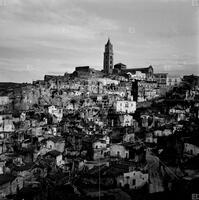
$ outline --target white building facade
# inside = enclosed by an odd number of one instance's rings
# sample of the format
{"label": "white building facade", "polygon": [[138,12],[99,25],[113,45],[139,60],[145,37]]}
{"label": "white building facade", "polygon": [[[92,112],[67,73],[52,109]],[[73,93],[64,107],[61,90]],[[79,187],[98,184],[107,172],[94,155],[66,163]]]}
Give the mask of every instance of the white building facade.
{"label": "white building facade", "polygon": [[117,101],[115,105],[116,112],[123,113],[134,113],[136,110],[136,102],[134,101]]}

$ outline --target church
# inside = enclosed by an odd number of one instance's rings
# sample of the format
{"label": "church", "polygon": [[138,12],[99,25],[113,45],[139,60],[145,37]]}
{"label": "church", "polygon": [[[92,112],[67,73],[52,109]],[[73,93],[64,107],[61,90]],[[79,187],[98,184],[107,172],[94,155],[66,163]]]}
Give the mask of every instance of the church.
{"label": "church", "polygon": [[154,71],[152,66],[141,68],[127,68],[127,66],[126,65],[122,63],[118,63],[114,65],[114,59],[113,46],[110,40],[110,38],[108,38],[108,40],[106,44],[105,45],[104,55],[103,62],[103,70],[100,71],[93,68],[90,68],[90,66],[78,66],[73,73],[74,78],[75,77],[84,78],[94,77],[97,78],[105,76],[116,75],[126,76],[137,77],[142,77],[141,80],[148,80],[150,81],[154,79]]}
{"label": "church", "polygon": [[153,80],[154,73],[153,68],[152,66],[147,67],[143,68],[133,68],[127,69],[126,65],[121,63],[115,64],[114,66],[113,51],[113,46],[111,43],[109,37],[108,40],[106,44],[105,45],[104,57],[103,64],[103,72],[107,75],[116,74],[120,75],[124,75],[128,73],[130,73],[133,75],[138,74],[136,73],[141,73],[145,74],[146,79],[149,80]]}

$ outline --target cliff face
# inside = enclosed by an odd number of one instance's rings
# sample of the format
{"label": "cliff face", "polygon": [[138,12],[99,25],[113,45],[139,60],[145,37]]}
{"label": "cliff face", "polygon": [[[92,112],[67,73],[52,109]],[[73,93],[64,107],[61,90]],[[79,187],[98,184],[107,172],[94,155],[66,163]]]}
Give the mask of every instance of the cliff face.
{"label": "cliff face", "polygon": [[33,108],[38,105],[38,106],[51,105],[63,106],[65,104],[69,101],[66,94],[59,94],[59,92],[54,90],[52,90],[43,86],[26,85],[24,86],[20,85],[22,86],[15,87],[11,87],[4,90],[4,95],[9,97],[9,102],[4,109],[5,112],[11,112],[15,111],[15,112],[23,110],[28,110]]}
{"label": "cliff face", "polygon": [[25,110],[31,109],[34,104],[38,104],[38,100],[40,95],[40,91],[34,87],[26,87],[22,89],[21,101],[20,104],[21,108],[23,108]]}
{"label": "cliff face", "polygon": [[4,95],[8,96],[10,100],[9,104],[7,105],[5,111],[7,112],[11,112],[21,110],[26,110],[31,109],[34,104],[38,104],[38,100],[40,95],[40,92],[37,87],[36,89],[34,86],[30,85],[22,86],[16,87],[6,88],[4,91]]}

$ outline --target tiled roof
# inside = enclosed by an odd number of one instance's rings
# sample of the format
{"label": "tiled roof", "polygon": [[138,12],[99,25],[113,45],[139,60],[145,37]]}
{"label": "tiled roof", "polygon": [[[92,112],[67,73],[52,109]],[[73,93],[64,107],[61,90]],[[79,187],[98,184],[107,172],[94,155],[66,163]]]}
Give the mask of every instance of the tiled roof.
{"label": "tiled roof", "polygon": [[136,73],[136,71],[141,71],[143,73],[148,73],[148,72],[151,67],[148,67],[144,68],[133,68],[121,70],[127,73],[128,72],[132,73]]}
{"label": "tiled roof", "polygon": [[57,136],[53,137],[47,139],[50,140],[54,142],[55,143],[64,141],[65,140],[61,137]]}
{"label": "tiled roof", "polygon": [[56,157],[61,154],[60,152],[56,150],[51,150],[53,151],[49,151],[46,155],[51,155],[52,157]]}
{"label": "tiled roof", "polygon": [[14,168],[13,169],[17,171],[25,171],[31,169],[31,168],[33,165],[33,163],[29,163],[21,166],[14,166]]}

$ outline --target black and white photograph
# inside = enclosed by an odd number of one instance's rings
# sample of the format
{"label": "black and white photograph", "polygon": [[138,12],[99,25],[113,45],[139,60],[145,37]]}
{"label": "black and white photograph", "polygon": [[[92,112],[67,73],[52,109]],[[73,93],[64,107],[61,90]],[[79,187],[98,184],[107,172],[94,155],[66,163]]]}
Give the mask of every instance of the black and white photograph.
{"label": "black and white photograph", "polygon": [[199,200],[199,0],[0,0],[0,200],[173,200]]}

